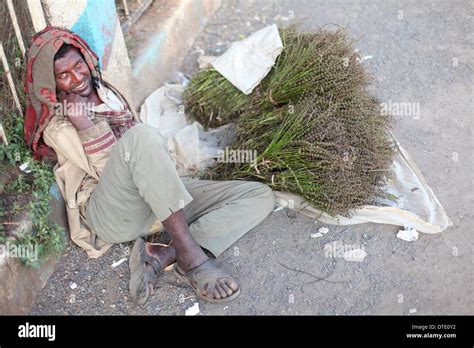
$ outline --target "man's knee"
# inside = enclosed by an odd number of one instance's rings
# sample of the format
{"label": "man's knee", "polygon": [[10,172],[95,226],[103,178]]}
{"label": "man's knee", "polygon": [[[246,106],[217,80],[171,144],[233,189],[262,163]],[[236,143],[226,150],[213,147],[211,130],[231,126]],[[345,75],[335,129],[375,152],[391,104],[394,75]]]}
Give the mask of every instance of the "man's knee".
{"label": "man's knee", "polygon": [[267,215],[273,210],[275,203],[275,198],[273,192],[271,188],[265,184],[258,182],[249,182],[248,184],[250,185],[254,197],[258,203],[258,208]]}
{"label": "man's knee", "polygon": [[158,129],[143,123],[138,123],[126,132],[122,138],[122,142],[129,144],[129,147],[133,147],[137,146],[151,149],[157,146],[162,146],[166,147],[166,141],[160,133]]}

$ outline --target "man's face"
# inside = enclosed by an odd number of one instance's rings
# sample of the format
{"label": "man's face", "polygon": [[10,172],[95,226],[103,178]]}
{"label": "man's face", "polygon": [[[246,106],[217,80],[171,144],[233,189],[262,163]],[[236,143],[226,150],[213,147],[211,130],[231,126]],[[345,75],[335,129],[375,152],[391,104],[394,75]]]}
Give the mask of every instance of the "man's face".
{"label": "man's face", "polygon": [[62,57],[54,62],[54,70],[57,89],[58,93],[62,91],[68,93],[74,93],[87,98],[93,91],[92,79],[90,71],[82,56],[77,48],[72,48]]}

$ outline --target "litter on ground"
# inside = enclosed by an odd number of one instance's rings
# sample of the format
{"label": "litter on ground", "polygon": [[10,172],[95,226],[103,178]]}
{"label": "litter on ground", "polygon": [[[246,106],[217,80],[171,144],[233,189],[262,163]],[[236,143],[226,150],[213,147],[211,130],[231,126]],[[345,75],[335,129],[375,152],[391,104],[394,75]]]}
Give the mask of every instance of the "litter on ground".
{"label": "litter on ground", "polygon": [[415,241],[418,239],[418,235],[419,235],[416,229],[411,229],[409,228],[405,230],[399,230],[399,231],[396,236],[400,239],[406,241]]}
{"label": "litter on ground", "polygon": [[199,307],[199,303],[194,303],[194,305],[186,309],[185,316],[194,316],[198,314],[199,314],[200,310]]}

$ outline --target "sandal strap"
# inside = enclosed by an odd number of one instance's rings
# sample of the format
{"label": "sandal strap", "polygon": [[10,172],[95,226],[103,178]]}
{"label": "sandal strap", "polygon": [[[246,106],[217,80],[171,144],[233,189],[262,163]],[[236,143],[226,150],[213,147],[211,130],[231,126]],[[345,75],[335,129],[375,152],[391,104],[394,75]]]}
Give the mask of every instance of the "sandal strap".
{"label": "sandal strap", "polygon": [[147,255],[146,262],[149,265],[153,268],[153,273],[155,274],[148,274],[151,272],[147,272],[148,281],[152,282],[153,284],[155,281],[157,276],[163,272],[163,268],[161,264],[157,258],[150,256]]}
{"label": "sandal strap", "polygon": [[207,283],[207,290],[206,288],[207,297],[213,298],[213,292],[218,279],[223,278],[231,278],[230,275],[215,265],[214,261],[209,259],[201,265],[186,273],[183,275],[191,282],[196,283],[197,289],[202,295],[202,290],[204,290]]}

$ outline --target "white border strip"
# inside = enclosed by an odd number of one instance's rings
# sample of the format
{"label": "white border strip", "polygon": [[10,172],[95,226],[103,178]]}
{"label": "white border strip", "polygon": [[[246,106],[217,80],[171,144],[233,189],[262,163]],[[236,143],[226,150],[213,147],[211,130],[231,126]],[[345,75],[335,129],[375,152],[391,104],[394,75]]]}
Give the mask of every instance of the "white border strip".
{"label": "white border strip", "polygon": [[3,67],[8,80],[13,97],[17,108],[21,115],[23,114],[21,106],[15,86],[14,82],[12,78],[8,64],[8,63],[3,47],[3,45],[0,41],[0,57],[3,64]]}
{"label": "white border strip", "polygon": [[0,140],[2,140],[5,145],[8,145],[9,144],[8,141],[6,134],[3,127],[2,123],[0,121]]}
{"label": "white border strip", "polygon": [[12,0],[7,0],[7,4],[10,15],[14,29],[20,49],[24,58],[26,50],[25,47],[24,42],[22,38],[21,33],[13,4]]}

